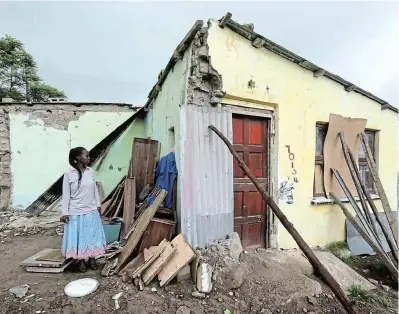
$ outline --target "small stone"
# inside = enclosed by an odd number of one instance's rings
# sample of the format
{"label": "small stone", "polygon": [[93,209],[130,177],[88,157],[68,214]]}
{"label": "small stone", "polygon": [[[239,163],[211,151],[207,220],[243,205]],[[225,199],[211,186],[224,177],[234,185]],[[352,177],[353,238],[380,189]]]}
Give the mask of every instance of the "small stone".
{"label": "small stone", "polygon": [[23,285],[15,287],[9,289],[9,292],[13,294],[17,297],[19,298],[23,298],[26,294],[28,291],[30,287],[29,285]]}
{"label": "small stone", "polygon": [[390,290],[390,287],[386,285],[382,285],[382,289],[387,292]]}
{"label": "small stone", "polygon": [[308,296],[307,299],[310,305],[311,304],[312,305],[316,305],[317,303],[316,299],[310,296]]}
{"label": "small stone", "polygon": [[177,309],[176,314],[190,314],[191,312],[190,308],[186,306],[181,306]]}
{"label": "small stone", "polygon": [[205,299],[206,297],[206,295],[205,294],[198,291],[194,291],[192,294],[193,297],[201,299]]}
{"label": "small stone", "polygon": [[229,296],[233,297],[234,295],[235,294],[231,291],[227,294],[229,294]]}
{"label": "small stone", "polygon": [[248,251],[243,251],[243,253],[247,255],[248,253]]}
{"label": "small stone", "polygon": [[157,289],[154,287],[152,287],[151,290],[153,292],[157,292]]}
{"label": "small stone", "polygon": [[327,294],[327,298],[331,299],[332,301],[333,297],[333,296],[329,294]]}
{"label": "small stone", "polygon": [[371,278],[367,280],[370,280],[368,281],[375,285],[378,285],[380,283],[376,280]]}
{"label": "small stone", "polygon": [[303,308],[303,312],[306,313],[307,313],[307,309],[305,308]]}
{"label": "small stone", "polygon": [[223,298],[219,297],[218,300],[219,302],[223,302]]}

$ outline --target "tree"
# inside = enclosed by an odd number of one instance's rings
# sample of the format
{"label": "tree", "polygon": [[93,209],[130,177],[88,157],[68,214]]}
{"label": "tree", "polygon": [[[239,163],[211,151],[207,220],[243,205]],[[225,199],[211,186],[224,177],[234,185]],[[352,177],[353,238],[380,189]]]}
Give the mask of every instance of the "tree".
{"label": "tree", "polygon": [[57,89],[42,82],[41,78],[38,76],[37,65],[32,55],[25,51],[24,46],[22,42],[10,36],[6,35],[0,39],[0,98],[9,97],[17,101],[25,101],[23,100],[41,102],[46,101],[51,97],[65,97],[64,92]]}

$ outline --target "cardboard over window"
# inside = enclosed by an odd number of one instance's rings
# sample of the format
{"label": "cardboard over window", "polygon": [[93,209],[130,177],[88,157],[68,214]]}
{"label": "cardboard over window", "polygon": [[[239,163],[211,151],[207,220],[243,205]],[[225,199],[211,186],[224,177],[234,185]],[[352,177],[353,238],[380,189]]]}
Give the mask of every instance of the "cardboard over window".
{"label": "cardboard over window", "polygon": [[355,160],[358,160],[360,144],[360,134],[364,132],[367,120],[358,118],[348,118],[333,114],[330,114],[328,128],[324,144],[324,184],[327,197],[331,191],[332,192],[339,197],[346,197],[343,191],[330,169],[333,168],[338,170],[353,196],[357,196],[357,192],[352,179],[343,153],[342,146],[339,135],[339,132],[343,132],[345,136],[348,147],[354,155]]}

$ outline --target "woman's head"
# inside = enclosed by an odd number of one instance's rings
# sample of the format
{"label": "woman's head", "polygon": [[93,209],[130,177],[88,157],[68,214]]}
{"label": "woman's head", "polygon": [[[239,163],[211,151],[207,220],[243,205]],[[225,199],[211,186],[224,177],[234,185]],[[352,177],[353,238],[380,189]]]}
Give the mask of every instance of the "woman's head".
{"label": "woman's head", "polygon": [[72,167],[78,171],[79,175],[79,184],[82,178],[82,172],[81,168],[89,166],[90,162],[89,152],[84,148],[82,147],[78,147],[71,149],[69,155],[69,163]]}
{"label": "woman's head", "polygon": [[89,152],[84,148],[82,147],[77,147],[72,149],[71,148],[69,155],[69,163],[72,167],[83,166],[89,166],[90,162]]}

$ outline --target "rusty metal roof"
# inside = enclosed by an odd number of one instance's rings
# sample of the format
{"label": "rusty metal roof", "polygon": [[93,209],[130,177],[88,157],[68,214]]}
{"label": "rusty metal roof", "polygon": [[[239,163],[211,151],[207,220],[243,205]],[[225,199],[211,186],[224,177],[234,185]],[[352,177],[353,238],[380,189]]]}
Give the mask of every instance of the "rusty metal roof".
{"label": "rusty metal roof", "polygon": [[262,47],[308,70],[313,72],[317,76],[324,76],[343,86],[348,92],[352,91],[360,94],[380,104],[382,110],[389,109],[397,113],[398,113],[398,109],[382,99],[346,80],[324,69],[319,67],[311,62],[300,56],[279,45],[257,33],[248,26],[239,24],[231,19],[231,13],[227,13],[224,17],[219,20],[219,26],[223,28],[226,27],[249,40],[257,47]]}

